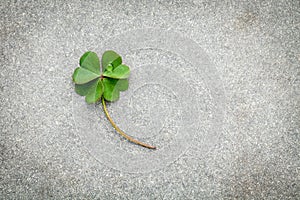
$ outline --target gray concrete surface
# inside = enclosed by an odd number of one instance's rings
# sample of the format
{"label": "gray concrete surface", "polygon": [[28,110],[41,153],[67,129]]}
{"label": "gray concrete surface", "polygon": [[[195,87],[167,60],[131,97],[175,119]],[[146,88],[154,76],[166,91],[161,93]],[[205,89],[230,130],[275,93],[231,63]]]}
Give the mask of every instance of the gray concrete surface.
{"label": "gray concrete surface", "polygon": [[[0,121],[1,130],[0,141],[0,199],[300,199],[299,175],[300,85],[300,5],[299,1],[159,1],[70,1],[66,3],[45,0],[41,1],[0,1],[1,42],[0,99],[1,104]],[[100,53],[109,48],[117,50],[132,69],[129,90],[122,93],[120,101],[108,105],[111,114],[120,127],[133,136],[159,147],[156,151],[144,149],[127,142],[114,131],[106,119],[100,104],[86,106],[84,99],[75,94],[71,76],[81,55],[88,49]]]}

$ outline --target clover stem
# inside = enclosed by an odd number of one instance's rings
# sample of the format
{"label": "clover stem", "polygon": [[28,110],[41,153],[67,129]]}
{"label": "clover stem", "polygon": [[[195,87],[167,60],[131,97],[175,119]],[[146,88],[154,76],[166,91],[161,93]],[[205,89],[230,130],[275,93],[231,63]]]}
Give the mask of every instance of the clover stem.
{"label": "clover stem", "polygon": [[105,113],[108,119],[117,132],[125,138],[131,142],[144,147],[151,149],[156,149],[156,147],[146,144],[135,139],[123,132],[114,122],[110,116],[108,112],[104,98],[102,96],[102,103],[104,110]]}

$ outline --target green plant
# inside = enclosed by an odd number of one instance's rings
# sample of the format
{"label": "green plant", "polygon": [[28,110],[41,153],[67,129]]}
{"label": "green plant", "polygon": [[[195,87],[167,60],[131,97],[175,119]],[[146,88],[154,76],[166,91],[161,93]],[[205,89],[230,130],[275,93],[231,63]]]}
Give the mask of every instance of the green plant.
{"label": "green plant", "polygon": [[117,132],[130,141],[134,143],[150,149],[155,149],[156,147],[146,144],[135,139],[126,134],[117,126],[109,115],[105,101],[109,101],[112,102],[118,100],[119,98],[120,91],[124,91],[128,89],[129,81],[128,83],[128,78],[130,74],[130,70],[128,66],[122,64],[122,58],[115,51],[110,50],[103,53],[101,63],[102,71],[100,67],[100,62],[98,57],[96,53],[89,51],[83,54],[81,58],[79,63],[80,67],[76,68],[74,72],[72,77],[75,84],[75,89],[76,93],[80,95],[85,97],[86,102],[90,104],[95,103],[102,99],[103,109],[108,119]]}

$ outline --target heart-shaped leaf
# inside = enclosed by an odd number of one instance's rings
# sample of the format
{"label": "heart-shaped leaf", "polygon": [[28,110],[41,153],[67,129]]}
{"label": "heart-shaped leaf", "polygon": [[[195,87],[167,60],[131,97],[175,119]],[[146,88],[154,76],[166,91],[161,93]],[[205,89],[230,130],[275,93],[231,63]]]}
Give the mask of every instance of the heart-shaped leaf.
{"label": "heart-shaped leaf", "polygon": [[93,87],[92,86],[89,90],[89,91],[86,96],[85,99],[87,103],[94,103],[98,101],[101,97],[104,91],[104,87],[101,80],[98,79],[97,85],[96,83]]}
{"label": "heart-shaped leaf", "polygon": [[98,101],[101,97],[103,93],[104,89],[104,87],[100,79],[96,79],[84,84],[75,84],[75,89],[76,93],[82,96],[86,96],[85,99],[87,103],[94,103]]}
{"label": "heart-shaped leaf", "polygon": [[128,80],[126,79],[120,79],[104,78],[103,80],[104,90],[103,97],[108,101],[115,101],[119,99],[119,95],[120,91],[124,91],[128,89]]}
{"label": "heart-shaped leaf", "polygon": [[121,64],[122,64],[122,59],[120,55],[119,55],[115,52],[111,50],[108,50],[107,52],[106,50],[102,56],[102,67],[103,71],[105,71],[107,67],[111,65],[111,66],[116,67]]}
{"label": "heart-shaped leaf", "polygon": [[80,65],[81,67],[86,69],[96,74],[99,74],[100,76],[100,62],[98,57],[96,53],[89,51],[85,53],[84,53],[82,57],[80,59]]}
{"label": "heart-shaped leaf", "polygon": [[121,64],[116,67],[115,66],[112,70],[110,66],[108,66],[106,71],[103,74],[104,76],[117,79],[124,79],[128,78],[130,74],[130,70],[128,66],[124,65]]}
{"label": "heart-shaped leaf", "polygon": [[77,68],[76,68],[73,74],[73,81],[77,84],[83,84],[95,79],[101,76],[98,74],[96,74],[84,68],[80,67],[79,67]]}
{"label": "heart-shaped leaf", "polygon": [[73,74],[73,81],[77,84],[84,84],[97,78],[101,76],[100,68],[100,64],[99,59],[96,53],[88,51],[80,58],[80,67],[76,68]]}
{"label": "heart-shaped leaf", "polygon": [[75,84],[75,92],[80,95],[82,96],[86,96],[88,93],[90,88],[91,88],[98,84],[99,79],[94,79],[96,80],[93,80],[87,83],[83,84]]}

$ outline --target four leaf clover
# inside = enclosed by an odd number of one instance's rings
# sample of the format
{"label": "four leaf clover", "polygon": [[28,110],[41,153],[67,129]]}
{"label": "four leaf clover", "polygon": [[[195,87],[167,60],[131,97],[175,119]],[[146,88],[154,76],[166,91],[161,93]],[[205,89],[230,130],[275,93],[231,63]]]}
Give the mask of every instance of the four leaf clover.
{"label": "four leaf clover", "polygon": [[100,62],[98,57],[96,53],[89,51],[83,54],[83,55],[80,59],[80,67],[76,68],[73,74],[73,80],[75,83],[75,90],[79,95],[84,96],[87,103],[94,103],[98,101],[103,96],[105,100],[110,101],[115,101],[119,99],[119,95],[120,91],[124,91],[128,89],[128,78],[130,74],[130,70],[128,66],[122,64],[122,58],[115,52],[110,50],[105,52],[102,57],[102,72],[101,74]]}
{"label": "four leaf clover", "polygon": [[130,70],[128,66],[122,64],[122,58],[115,51],[110,50],[103,53],[101,63],[102,71],[100,67],[100,62],[98,57],[96,53],[89,51],[83,54],[81,58],[79,63],[80,67],[76,68],[74,72],[72,77],[75,84],[75,90],[78,95],[85,96],[86,103],[95,103],[102,98],[103,109],[108,119],[112,125],[116,130],[119,133],[128,140],[134,143],[150,149],[156,149],[156,147],[146,144],[135,139],[131,137],[122,131],[114,122],[108,113],[106,105],[105,100],[110,101],[114,101],[118,100],[120,95],[120,91],[124,91],[128,89],[128,78],[130,74]]}

